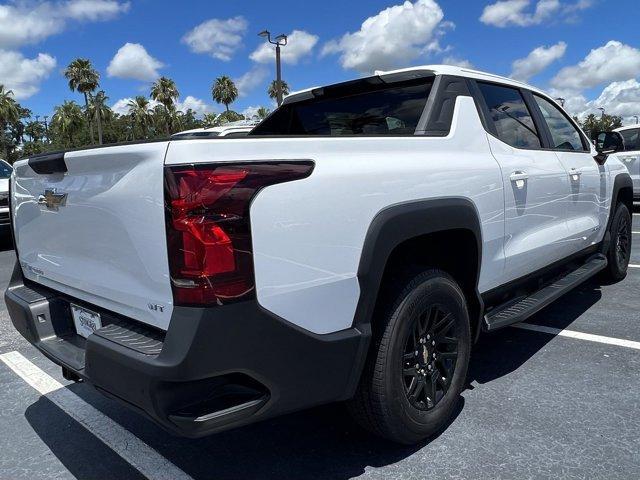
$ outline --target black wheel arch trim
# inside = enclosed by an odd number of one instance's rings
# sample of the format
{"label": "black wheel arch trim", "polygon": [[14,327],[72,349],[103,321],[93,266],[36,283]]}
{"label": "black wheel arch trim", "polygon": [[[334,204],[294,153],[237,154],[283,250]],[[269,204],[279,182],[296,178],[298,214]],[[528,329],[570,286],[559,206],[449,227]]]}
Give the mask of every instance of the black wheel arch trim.
{"label": "black wheel arch trim", "polygon": [[357,273],[360,289],[360,294],[354,318],[354,326],[360,328],[364,326],[370,329],[373,314],[388,259],[396,247],[407,240],[429,234],[454,230],[469,230],[474,235],[477,246],[478,262],[473,282],[478,312],[477,325],[472,325],[477,335],[481,324],[483,305],[478,286],[482,256],[482,234],[479,214],[476,207],[472,201],[463,197],[447,197],[406,202],[393,205],[382,210],[374,217],[367,231]]}

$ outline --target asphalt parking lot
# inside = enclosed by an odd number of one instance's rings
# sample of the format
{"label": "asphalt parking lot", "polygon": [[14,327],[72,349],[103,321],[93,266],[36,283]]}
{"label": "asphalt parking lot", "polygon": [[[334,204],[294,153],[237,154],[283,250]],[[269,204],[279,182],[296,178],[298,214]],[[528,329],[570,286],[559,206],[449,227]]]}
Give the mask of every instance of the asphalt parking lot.
{"label": "asphalt parking lot", "polygon": [[[633,216],[634,243],[629,276],[617,285],[602,285],[593,280],[528,320],[529,328],[508,328],[483,338],[474,353],[467,388],[456,416],[449,428],[436,438],[415,447],[400,447],[369,436],[354,426],[338,404],[295,414],[199,440],[174,438],[145,419],[112,402],[84,384],[71,384],[62,378],[61,371],[13,331],[4,302],[0,300],[0,456],[0,479],[190,478],[194,479],[371,478],[636,478],[640,477],[640,216],[640,207]],[[5,289],[15,258],[6,238],[0,246],[0,288]]]}

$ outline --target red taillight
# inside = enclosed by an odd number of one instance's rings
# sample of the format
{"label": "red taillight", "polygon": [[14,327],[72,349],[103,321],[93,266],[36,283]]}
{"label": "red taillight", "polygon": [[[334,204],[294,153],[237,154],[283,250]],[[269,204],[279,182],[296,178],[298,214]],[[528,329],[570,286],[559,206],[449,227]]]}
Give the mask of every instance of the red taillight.
{"label": "red taillight", "polygon": [[228,303],[255,297],[255,286],[249,214],[251,200],[262,187],[303,178],[309,175],[313,169],[313,162],[305,161],[209,165],[203,166],[195,165],[165,168],[165,182],[169,263],[175,304],[196,306]]}

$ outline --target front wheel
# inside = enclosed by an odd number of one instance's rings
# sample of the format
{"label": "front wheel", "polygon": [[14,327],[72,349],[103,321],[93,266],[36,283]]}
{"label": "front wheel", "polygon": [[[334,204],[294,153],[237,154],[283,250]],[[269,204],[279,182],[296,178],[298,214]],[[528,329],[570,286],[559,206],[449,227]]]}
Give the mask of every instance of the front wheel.
{"label": "front wheel", "polygon": [[611,242],[607,254],[608,265],[604,273],[605,279],[615,282],[618,282],[626,277],[631,254],[632,236],[632,220],[627,206],[621,203],[616,207],[610,229]]}
{"label": "front wheel", "polygon": [[463,292],[450,276],[438,270],[429,270],[413,278],[392,299],[387,311],[375,319],[378,323],[371,350],[355,397],[349,404],[351,413],[360,424],[373,433],[393,441],[406,444],[416,443],[438,432],[451,418],[464,386],[470,357],[471,341],[469,317]]}

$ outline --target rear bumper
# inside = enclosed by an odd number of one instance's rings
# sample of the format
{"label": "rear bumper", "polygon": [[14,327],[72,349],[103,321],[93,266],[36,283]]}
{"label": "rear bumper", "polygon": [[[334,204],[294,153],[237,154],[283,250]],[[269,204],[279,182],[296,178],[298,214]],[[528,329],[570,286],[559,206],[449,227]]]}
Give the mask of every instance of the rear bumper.
{"label": "rear bumper", "polygon": [[327,335],[315,335],[295,327],[252,302],[205,309],[176,307],[166,334],[90,305],[85,306],[101,314],[105,325],[86,340],[75,333],[68,303],[84,304],[37,285],[24,285],[20,269],[16,266],[12,280],[5,294],[5,299],[13,324],[21,334],[51,360],[75,373],[104,393],[142,412],[168,430],[181,436],[198,437],[250,423],[284,413],[352,397],[357,384],[368,346],[369,332],[362,332],[355,328]]}

